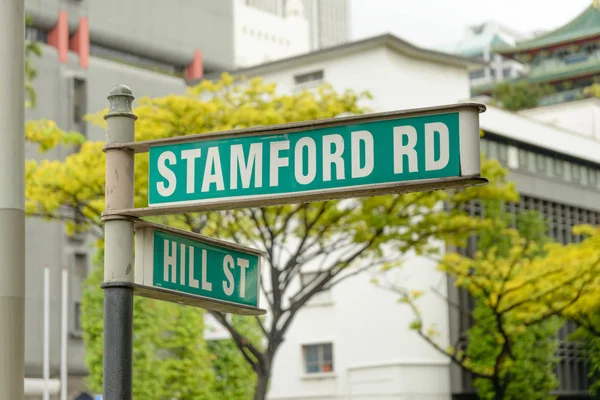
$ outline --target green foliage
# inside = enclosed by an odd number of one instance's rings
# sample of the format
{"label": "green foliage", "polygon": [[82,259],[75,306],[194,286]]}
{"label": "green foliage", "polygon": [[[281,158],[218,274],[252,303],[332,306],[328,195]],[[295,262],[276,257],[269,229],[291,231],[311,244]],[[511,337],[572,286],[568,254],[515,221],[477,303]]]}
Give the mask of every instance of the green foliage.
{"label": "green foliage", "polygon": [[589,373],[589,377],[592,383],[590,387],[590,392],[596,396],[600,396],[600,336],[593,335],[587,334],[583,340],[584,345],[586,350],[585,354],[588,359],[590,371]]}
{"label": "green foliage", "polygon": [[[34,56],[41,57],[41,50],[37,42],[29,40],[25,40],[25,88],[27,96],[26,106],[35,107],[36,101],[36,94],[33,85],[33,80],[37,77],[37,72],[34,66],[31,58]],[[27,15],[25,21],[26,26],[30,26],[32,21],[31,16]]]}
{"label": "green foliage", "polygon": [[504,108],[511,111],[517,111],[523,109],[536,107],[541,97],[554,93],[555,89],[549,85],[541,85],[529,83],[525,81],[519,81],[517,82],[503,82],[498,84],[494,89],[492,94],[492,98],[495,103]]}
{"label": "green foliage", "polygon": [[[502,363],[496,377],[504,386],[502,399],[513,400],[529,399],[536,400],[547,400],[553,398],[549,393],[557,387],[557,381],[554,369],[557,361],[556,352],[558,345],[556,334],[563,322],[557,317],[552,317],[547,320],[529,327],[520,333],[515,333],[510,337],[511,353]],[[505,344],[501,334],[497,328],[497,319],[492,310],[481,302],[478,302],[472,314],[474,321],[474,326],[468,331],[468,346],[466,354],[472,361],[472,368],[476,370],[489,370],[494,368]],[[494,378],[478,378],[474,380],[474,386],[480,399],[485,400],[496,399],[497,391],[493,383]],[[508,321],[502,324],[510,325]]]}
{"label": "green foliage", "polygon": [[[557,317],[551,316],[529,326],[521,325],[522,321],[516,316],[509,313],[499,315],[497,307],[492,307],[485,297],[475,297],[476,306],[472,313],[473,326],[468,332],[468,342],[466,354],[475,370],[492,372],[490,377],[481,377],[474,380],[474,385],[481,400],[496,399],[500,390],[505,400],[532,399],[546,400],[551,398],[550,393],[557,385],[554,369],[556,362],[556,351],[558,347],[557,332],[563,322]],[[546,234],[547,226],[540,213],[532,210],[519,213],[513,219],[500,202],[486,202],[486,215],[495,217],[497,229],[481,232],[479,236],[478,250],[483,253],[493,252],[496,258],[509,258],[512,247],[512,238],[504,233],[504,229],[512,225],[517,229],[521,238],[537,250],[523,254],[524,259],[533,259],[544,256],[544,245],[550,241]]]}
{"label": "green foliage", "polygon": [[[227,400],[231,399],[242,400],[252,400],[254,392],[248,389],[254,387],[256,383],[256,375],[249,364],[245,361],[237,345],[231,338],[227,340],[216,340],[207,342],[208,349],[211,354],[215,377],[215,381],[214,385],[216,394],[213,400]],[[262,338],[256,320],[252,317],[232,315],[232,324],[236,330],[253,342],[258,348],[262,347],[260,343]]]}
{"label": "green foliage", "polygon": [[580,315],[593,315],[588,308],[597,303],[597,289],[600,259],[598,231],[590,227],[576,228],[576,233],[590,235],[584,242],[567,246],[551,242],[546,234],[548,226],[537,211],[523,212],[514,217],[505,212],[503,202],[496,200],[481,201],[484,211],[483,218],[493,221],[488,229],[477,230],[478,252],[469,256],[450,253],[445,255],[440,264],[440,269],[450,276],[457,287],[468,292],[475,302],[475,309],[461,309],[460,312],[470,316],[473,326],[460,334],[457,342],[447,348],[437,342],[435,329],[424,327],[422,313],[417,304],[417,296],[406,289],[391,287],[400,297],[401,302],[409,306],[416,318],[410,325],[421,337],[463,369],[475,376],[474,384],[481,399],[551,399],[550,393],[557,385],[554,369],[556,364],[557,332],[566,317]]}
{"label": "green foliage", "polygon": [[[133,387],[134,399],[147,400],[218,400],[251,398],[251,389],[255,380],[255,376],[249,365],[245,362],[239,350],[231,340],[206,342],[203,338],[204,326],[203,310],[139,297],[134,297],[134,345],[133,350],[134,368]],[[103,291],[99,286],[103,279],[103,268],[97,267],[91,271],[84,285],[82,305],[82,321],[86,351],[85,359],[89,372],[86,383],[94,391],[102,393],[103,326]],[[260,338],[254,319],[234,317],[234,323],[250,337]],[[96,264],[101,264],[102,252],[96,259]]]}

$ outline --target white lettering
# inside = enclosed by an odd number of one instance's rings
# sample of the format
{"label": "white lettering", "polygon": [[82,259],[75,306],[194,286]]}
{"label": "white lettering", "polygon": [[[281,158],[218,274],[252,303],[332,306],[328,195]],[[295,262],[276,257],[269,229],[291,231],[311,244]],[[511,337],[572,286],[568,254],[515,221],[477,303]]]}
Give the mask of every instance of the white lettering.
{"label": "white lettering", "polygon": [[254,187],[258,188],[262,187],[262,159],[263,151],[262,143],[254,143],[250,145],[248,160],[246,164],[243,150],[243,146],[239,144],[231,146],[230,180],[230,187],[232,190],[238,188],[237,176],[239,169],[242,186],[244,188],[249,188],[253,169],[254,171]]}
{"label": "white lettering", "polygon": [[[425,151],[426,171],[433,171],[442,169],[448,165],[449,159],[449,131],[446,124],[439,122],[425,124]],[[435,133],[437,132],[439,136],[439,148],[440,152],[438,161],[434,159],[435,155]]]}
{"label": "white lettering", "polygon": [[[195,288],[199,288],[199,282],[194,276],[194,247],[190,246],[188,246],[189,253],[188,266],[189,286]],[[205,272],[203,269],[203,274],[205,274]],[[205,252],[205,250],[202,251]]]}
{"label": "white lettering", "polygon": [[[335,164],[336,174],[336,179],[339,180],[345,179],[344,162],[342,156],[344,149],[344,142],[342,136],[338,134],[334,134],[330,135],[326,135],[322,137],[323,141],[323,181],[331,181],[331,174],[332,164]],[[335,151],[332,152],[331,144],[335,144]]]}
{"label": "white lettering", "polygon": [[270,146],[270,187],[278,186],[279,182],[279,168],[289,166],[289,161],[287,157],[280,157],[278,153],[282,150],[289,150],[289,139],[284,141],[272,142]]}
{"label": "white lettering", "polygon": [[[314,179],[316,175],[316,145],[314,140],[308,137],[304,137],[297,141],[295,148],[295,177],[298,183],[303,184],[310,184]],[[303,172],[304,165],[303,148],[306,147],[308,151],[307,159],[307,172],[305,176]]]}
{"label": "white lettering", "polygon": [[157,182],[157,190],[160,195],[164,197],[167,197],[173,194],[176,188],[176,176],[174,172],[167,167],[167,160],[169,163],[169,165],[175,165],[177,160],[175,154],[170,151],[164,151],[158,158],[158,171],[163,178],[167,180],[167,185],[163,182]]}
{"label": "white lettering", "polygon": [[185,285],[185,259],[186,261],[185,253],[186,247],[184,244],[180,244],[180,258],[179,269],[180,283],[181,285]]}
{"label": "white lettering", "polygon": [[[351,135],[351,152],[352,178],[358,178],[365,177],[371,174],[374,168],[374,150],[372,134],[369,131],[364,130],[360,131],[354,131]],[[360,154],[361,142],[363,142],[365,147],[365,157],[364,161],[365,165],[362,167],[360,166],[361,160]]]}
{"label": "white lettering", "polygon": [[[177,257],[176,253],[177,249],[175,242],[171,242],[168,240],[164,240],[164,246],[163,281],[176,283],[176,275]],[[169,279],[169,268],[171,271],[171,279]]]}
{"label": "white lettering", "polygon": [[[403,158],[406,156],[408,160],[408,172],[418,172],[418,156],[415,147],[417,143],[417,132],[415,128],[411,126],[401,126],[393,128],[394,158],[394,174],[400,174],[404,172],[403,166],[404,162]],[[407,136],[407,144],[403,144],[403,137]]]}
{"label": "white lettering", "polygon": [[224,190],[224,184],[222,171],[220,159],[219,151],[218,147],[210,147],[208,150],[203,179],[201,192],[209,192],[211,184],[216,184],[216,190],[220,191]]}
{"label": "white lettering", "polygon": [[212,283],[207,281],[207,252],[206,250],[202,250],[202,289],[208,291],[212,291]]}
{"label": "white lettering", "polygon": [[227,296],[231,296],[233,293],[235,288],[234,279],[231,269],[235,267],[233,257],[230,255],[225,255],[223,262],[223,269],[225,274],[227,278],[227,282],[223,281],[223,291]]}
{"label": "white lettering", "polygon": [[195,189],[195,160],[201,156],[201,149],[190,149],[186,150],[181,150],[181,158],[187,161],[186,189],[186,193],[194,193]]}
{"label": "white lettering", "polygon": [[246,270],[249,266],[249,260],[240,258],[238,258],[237,261],[238,265],[241,269],[240,286],[240,296],[241,298],[245,298],[245,282]]}

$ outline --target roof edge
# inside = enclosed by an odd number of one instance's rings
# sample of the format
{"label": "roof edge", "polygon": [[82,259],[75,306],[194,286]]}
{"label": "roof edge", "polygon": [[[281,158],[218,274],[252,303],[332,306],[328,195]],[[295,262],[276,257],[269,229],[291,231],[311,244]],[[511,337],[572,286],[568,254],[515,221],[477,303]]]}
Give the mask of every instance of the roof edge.
{"label": "roof edge", "polygon": [[354,53],[363,49],[382,45],[389,47],[413,57],[456,66],[463,66],[467,68],[477,68],[489,64],[484,61],[419,47],[408,42],[390,33],[380,35],[366,38],[318,50],[253,66],[215,72],[206,75],[201,79],[215,79],[225,72],[235,75],[251,74],[269,71],[304,60],[326,57],[330,55]]}

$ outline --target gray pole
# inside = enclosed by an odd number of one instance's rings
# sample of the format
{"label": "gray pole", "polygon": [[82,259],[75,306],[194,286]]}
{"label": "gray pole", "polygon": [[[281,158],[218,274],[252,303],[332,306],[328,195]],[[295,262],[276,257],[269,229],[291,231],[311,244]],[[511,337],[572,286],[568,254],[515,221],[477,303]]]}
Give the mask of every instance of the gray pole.
{"label": "gray pole", "polygon": [[[132,400],[132,357],[133,291],[131,284],[133,280],[133,258],[134,230],[132,220],[113,218],[106,219],[105,225],[104,290],[104,354],[103,377],[103,397],[107,400]],[[106,150],[106,168],[105,207],[107,211],[133,207],[134,171],[134,153],[125,149]],[[112,89],[108,97],[110,104],[109,112],[105,115],[106,123],[106,144],[115,143],[130,142],[134,140],[134,128],[136,117],[132,111],[133,93],[128,87],[121,85]]]}
{"label": "gray pole", "polygon": [[24,354],[25,270],[24,161],[24,34],[24,0],[0,0],[0,47],[3,53],[0,59],[0,76],[2,80],[0,88],[0,278],[0,400],[24,399]]}

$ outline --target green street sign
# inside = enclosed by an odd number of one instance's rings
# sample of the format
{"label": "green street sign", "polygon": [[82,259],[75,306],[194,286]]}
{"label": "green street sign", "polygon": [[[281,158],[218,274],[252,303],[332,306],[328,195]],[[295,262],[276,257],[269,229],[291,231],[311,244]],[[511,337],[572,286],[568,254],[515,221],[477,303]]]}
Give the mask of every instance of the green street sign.
{"label": "green street sign", "polygon": [[205,308],[210,310],[221,311],[237,314],[252,315],[262,314],[266,311],[259,308],[259,295],[261,252],[231,243],[148,222],[137,222],[135,227],[136,243],[135,271],[134,276],[136,294],[147,297]]}
{"label": "green street sign", "polygon": [[295,203],[322,200],[471,186],[488,182],[480,176],[479,115],[485,108],[474,102],[448,106],[347,117],[188,136],[119,145],[140,152],[149,152],[149,208],[119,211],[128,215],[141,216]]}

